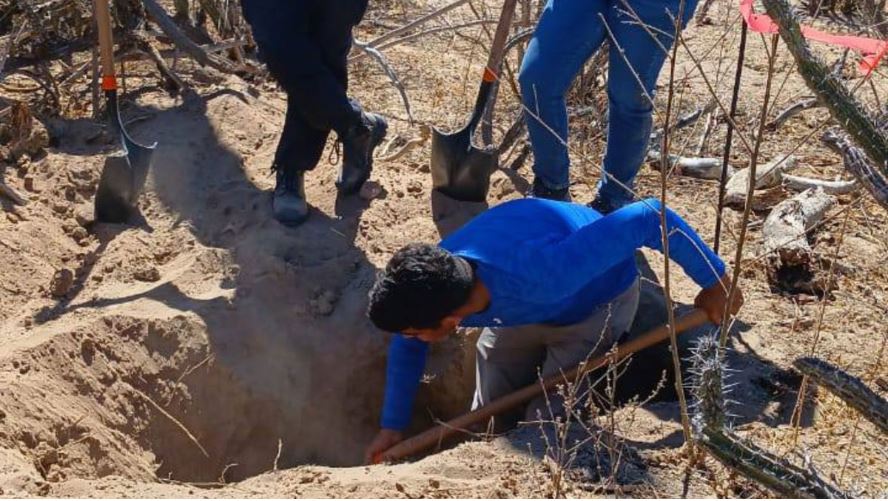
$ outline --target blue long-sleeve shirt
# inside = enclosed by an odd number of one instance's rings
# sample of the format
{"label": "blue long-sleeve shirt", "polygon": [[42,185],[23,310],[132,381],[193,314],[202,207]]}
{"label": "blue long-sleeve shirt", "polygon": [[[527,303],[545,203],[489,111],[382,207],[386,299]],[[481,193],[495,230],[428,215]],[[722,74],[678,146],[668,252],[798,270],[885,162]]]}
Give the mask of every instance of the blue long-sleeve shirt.
{"label": "blue long-sleeve shirt", "polygon": [[[597,307],[610,301],[626,289],[638,276],[634,253],[642,246],[662,251],[662,240],[659,201],[651,199],[629,205],[604,217],[595,210],[581,205],[528,198],[501,204],[481,214],[440,243],[441,247],[471,262],[478,276],[490,293],[490,305],[485,311],[464,318],[461,327],[515,326],[541,323],[567,325],[583,321]],[[414,401],[424,369],[428,347],[426,343],[415,338],[395,334],[389,349],[385,395],[381,424],[383,428],[402,430],[409,425]],[[670,255],[699,286],[706,288],[715,284],[725,271],[725,265],[680,216],[667,208],[666,214]]]}

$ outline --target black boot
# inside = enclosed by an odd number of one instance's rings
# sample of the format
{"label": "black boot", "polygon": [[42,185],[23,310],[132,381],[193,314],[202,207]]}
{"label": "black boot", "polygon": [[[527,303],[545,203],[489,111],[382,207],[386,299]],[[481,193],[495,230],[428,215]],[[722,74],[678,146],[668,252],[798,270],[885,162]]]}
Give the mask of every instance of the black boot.
{"label": "black boot", "polygon": [[351,128],[347,134],[340,138],[343,146],[343,163],[336,185],[341,194],[351,194],[357,192],[370,176],[372,168],[374,150],[382,141],[386,135],[387,129],[387,121],[382,117],[372,113],[363,113],[362,122]]}
{"label": "black boot", "polygon": [[537,178],[535,178],[532,187],[528,196],[534,198],[538,198],[558,201],[571,202],[572,198],[568,188],[555,190],[547,187]]}
{"label": "black boot", "polygon": [[276,174],[276,185],[273,194],[273,215],[280,223],[290,226],[296,226],[300,224],[308,217],[309,211],[305,198],[304,185],[304,171],[299,171],[292,173],[285,173],[279,170]]}
{"label": "black boot", "polygon": [[591,202],[587,204],[587,207],[594,209],[603,215],[606,215],[620,208],[620,207],[613,204],[608,200],[604,198],[599,195]]}

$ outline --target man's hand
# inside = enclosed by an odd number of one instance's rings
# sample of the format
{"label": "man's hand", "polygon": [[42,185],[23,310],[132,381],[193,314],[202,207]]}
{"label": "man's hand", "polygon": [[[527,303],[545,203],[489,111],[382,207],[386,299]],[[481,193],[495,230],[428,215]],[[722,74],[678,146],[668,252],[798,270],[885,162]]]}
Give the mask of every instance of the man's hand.
{"label": "man's hand", "polygon": [[366,464],[373,464],[377,462],[377,456],[382,454],[386,450],[403,440],[403,435],[400,431],[389,429],[381,429],[365,451],[365,457],[364,459]]}
{"label": "man's hand", "polygon": [[[731,282],[731,278],[726,273],[717,283],[710,287],[702,290],[697,296],[694,303],[696,307],[704,310],[707,314],[711,322],[717,325],[721,324],[728,300],[728,294]],[[734,294],[734,299],[729,312],[732,315],[736,314],[744,302],[742,290],[738,287]]]}

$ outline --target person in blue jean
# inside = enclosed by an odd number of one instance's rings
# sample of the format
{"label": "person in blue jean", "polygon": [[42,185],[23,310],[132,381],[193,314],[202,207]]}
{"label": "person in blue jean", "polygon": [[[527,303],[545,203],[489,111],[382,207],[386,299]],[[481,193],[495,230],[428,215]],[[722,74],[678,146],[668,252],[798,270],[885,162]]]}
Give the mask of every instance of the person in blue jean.
{"label": "person in blue jean", "polygon": [[[535,177],[531,193],[534,197],[570,201],[569,191],[568,120],[565,96],[574,78],[605,40],[609,41],[608,80],[607,91],[609,100],[607,142],[597,197],[590,205],[605,214],[632,201],[634,195],[624,187],[632,188],[634,179],[645,157],[652,128],[652,98],[659,73],[666,59],[666,51],[672,46],[675,20],[679,17],[680,0],[548,0],[522,63],[519,77],[526,119],[535,160],[533,168]],[[684,27],[693,14],[698,0],[685,0],[681,22]]]}
{"label": "person in blue jean", "polygon": [[[395,254],[370,290],[368,315],[377,328],[396,333],[390,344],[380,432],[364,452],[368,462],[399,440],[412,419],[413,404],[424,369],[428,345],[452,335],[458,326],[484,328],[477,342],[475,408],[536,381],[539,373],[547,377],[611,348],[632,325],[639,303],[639,275],[634,254],[641,247],[662,249],[661,204],[652,199],[630,204],[605,216],[589,207],[531,197],[504,203],[484,212],[437,245],[412,243]],[[743,302],[741,293],[728,309],[726,265],[676,212],[666,209],[670,255],[702,289],[694,302],[717,324],[726,310],[736,313]],[[545,402],[532,402],[526,415],[532,419]]]}

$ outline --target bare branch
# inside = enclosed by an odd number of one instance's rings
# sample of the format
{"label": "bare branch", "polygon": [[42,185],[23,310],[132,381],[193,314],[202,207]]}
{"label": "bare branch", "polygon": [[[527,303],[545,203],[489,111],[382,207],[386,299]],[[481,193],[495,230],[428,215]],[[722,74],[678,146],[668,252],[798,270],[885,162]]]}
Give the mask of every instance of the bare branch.
{"label": "bare branch", "polygon": [[766,125],[766,129],[772,132],[777,130],[784,122],[805,110],[818,106],[820,102],[815,98],[806,98],[787,107],[782,111],[770,122]]}
{"label": "bare branch", "polygon": [[[372,40],[368,41],[365,45],[371,47],[379,47],[385,42],[391,39],[399,36],[430,21],[440,17],[454,9],[467,3],[470,0],[457,0],[449,4],[409,23]],[[361,58],[366,51],[350,57],[349,62],[355,61]]]}
{"label": "bare branch", "polygon": [[399,93],[411,125],[415,120],[413,116],[410,102],[405,89],[397,74],[391,66],[385,56],[378,50],[366,43],[354,40],[353,45],[370,55],[376,60]]}
{"label": "bare branch", "polygon": [[208,53],[179,30],[175,23],[169,16],[163,7],[158,4],[156,0],[142,0],[145,7],[146,11],[161,29],[173,42],[175,46],[190,56],[201,65],[208,66],[225,73],[234,74],[238,72],[237,68],[215,56]]}
{"label": "bare branch", "polygon": [[858,181],[829,181],[785,174],[783,176],[783,185],[787,188],[794,191],[804,191],[809,189],[820,188],[827,194],[836,195],[848,194],[859,190],[861,185]]}

